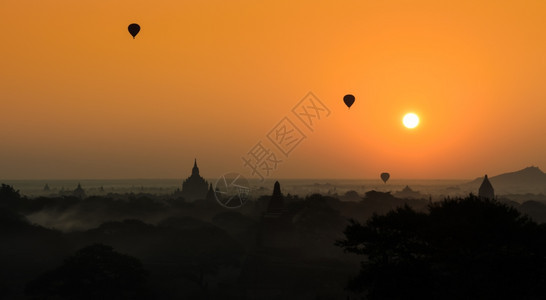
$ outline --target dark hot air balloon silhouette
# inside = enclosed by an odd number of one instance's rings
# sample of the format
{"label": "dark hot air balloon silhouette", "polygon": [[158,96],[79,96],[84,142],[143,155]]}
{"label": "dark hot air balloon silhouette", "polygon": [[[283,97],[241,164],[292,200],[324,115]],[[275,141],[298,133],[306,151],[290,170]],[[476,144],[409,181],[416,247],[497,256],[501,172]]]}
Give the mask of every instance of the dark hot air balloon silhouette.
{"label": "dark hot air balloon silhouette", "polygon": [[384,182],[385,184],[390,177],[390,174],[385,172],[386,173],[381,173],[380,178],[381,176],[381,178]]}
{"label": "dark hot air balloon silhouette", "polygon": [[133,40],[137,34],[138,34],[140,30],[140,26],[138,24],[134,23],[133,23],[129,25],[128,28],[129,33],[133,36]]}
{"label": "dark hot air balloon silhouette", "polygon": [[350,94],[348,94],[344,96],[343,99],[344,102],[347,106],[349,108],[352,106],[355,101],[355,99],[354,95]]}

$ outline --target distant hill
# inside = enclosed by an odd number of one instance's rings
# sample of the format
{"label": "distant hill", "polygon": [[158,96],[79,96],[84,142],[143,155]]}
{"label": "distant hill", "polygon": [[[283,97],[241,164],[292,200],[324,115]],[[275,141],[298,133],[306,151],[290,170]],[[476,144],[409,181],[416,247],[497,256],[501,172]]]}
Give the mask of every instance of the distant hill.
{"label": "distant hill", "polygon": [[[506,173],[490,177],[489,179],[495,190],[495,194],[518,193],[546,193],[546,174],[537,167],[531,166],[518,171]],[[483,181],[484,177],[479,177],[469,183],[468,185],[476,189],[477,194],[477,189]]]}

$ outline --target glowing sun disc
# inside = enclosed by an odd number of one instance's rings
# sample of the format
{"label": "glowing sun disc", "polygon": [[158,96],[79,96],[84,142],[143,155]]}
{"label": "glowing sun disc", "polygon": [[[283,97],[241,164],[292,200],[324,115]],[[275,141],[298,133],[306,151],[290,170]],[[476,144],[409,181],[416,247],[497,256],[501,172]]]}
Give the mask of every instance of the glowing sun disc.
{"label": "glowing sun disc", "polygon": [[404,126],[411,129],[411,128],[415,128],[419,123],[419,118],[416,114],[412,113],[407,113],[403,118],[403,122]]}

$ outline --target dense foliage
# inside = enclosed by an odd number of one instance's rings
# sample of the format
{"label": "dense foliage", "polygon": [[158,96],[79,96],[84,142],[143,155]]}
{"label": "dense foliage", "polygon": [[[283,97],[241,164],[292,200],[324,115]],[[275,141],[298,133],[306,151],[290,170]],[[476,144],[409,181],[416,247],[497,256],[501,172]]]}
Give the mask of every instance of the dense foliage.
{"label": "dense foliage", "polygon": [[393,210],[384,215],[375,215],[363,224],[353,220],[345,230],[345,239],[338,241],[337,245],[347,251],[365,256],[359,275],[349,283],[349,289],[366,295],[367,299],[542,299],[546,292],[544,284],[546,276],[546,230],[538,225],[515,209],[494,201],[484,200],[472,195],[463,199],[449,199],[429,206],[428,213],[418,212],[407,206]]}

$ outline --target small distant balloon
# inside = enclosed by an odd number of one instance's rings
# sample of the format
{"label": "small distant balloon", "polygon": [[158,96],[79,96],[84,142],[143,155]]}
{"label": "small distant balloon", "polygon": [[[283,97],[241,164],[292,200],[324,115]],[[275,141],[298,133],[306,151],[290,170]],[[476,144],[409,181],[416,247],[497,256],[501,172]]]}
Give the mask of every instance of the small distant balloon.
{"label": "small distant balloon", "polygon": [[354,95],[350,94],[348,94],[343,97],[343,100],[347,107],[350,108],[352,106],[355,101],[355,99]]}
{"label": "small distant balloon", "polygon": [[129,33],[132,35],[133,39],[134,39],[137,34],[138,34],[140,30],[140,26],[138,24],[134,23],[133,23],[129,25],[128,28]]}
{"label": "small distant balloon", "polygon": [[381,173],[380,178],[381,176],[381,178],[384,182],[385,183],[387,182],[390,177],[390,174],[385,172],[386,173]]}

